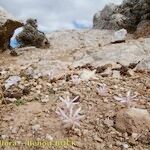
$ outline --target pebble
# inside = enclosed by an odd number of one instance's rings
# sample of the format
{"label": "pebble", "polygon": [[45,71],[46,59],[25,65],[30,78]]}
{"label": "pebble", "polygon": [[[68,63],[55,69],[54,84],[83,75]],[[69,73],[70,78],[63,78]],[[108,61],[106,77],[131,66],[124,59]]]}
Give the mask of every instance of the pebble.
{"label": "pebble", "polygon": [[128,149],[129,147],[129,145],[127,144],[122,144],[123,149]]}
{"label": "pebble", "polygon": [[133,139],[137,139],[138,135],[137,133],[132,133],[132,137]]}
{"label": "pebble", "polygon": [[103,102],[104,100],[104,103],[108,103],[109,102],[108,98],[104,98]]}
{"label": "pebble", "polygon": [[4,104],[7,103],[8,104],[13,103],[18,100],[15,98],[7,98],[1,102]]}
{"label": "pebble", "polygon": [[112,127],[114,124],[113,120],[111,120],[108,118],[107,117],[104,121],[104,124],[108,126],[108,127]]}
{"label": "pebble", "polygon": [[42,85],[38,85],[37,84],[36,89],[42,89]]}
{"label": "pebble", "polygon": [[134,76],[135,74],[135,72],[131,69],[129,69],[128,72],[130,76]]}
{"label": "pebble", "polygon": [[89,131],[87,130],[83,130],[83,135],[86,136],[88,135]]}
{"label": "pebble", "polygon": [[128,149],[129,147],[129,145],[128,144],[124,144],[122,145],[124,149]]}
{"label": "pebble", "polygon": [[76,128],[77,129],[74,129],[75,134],[77,134],[80,138],[82,135],[81,130]]}
{"label": "pebble", "polygon": [[118,79],[122,78],[121,77],[120,72],[119,71],[115,71],[114,69],[112,77]]}
{"label": "pebble", "polygon": [[95,134],[93,138],[95,141],[102,143],[103,141],[99,136]]}
{"label": "pebble", "polygon": [[7,138],[7,135],[1,135],[1,137],[3,140]]}
{"label": "pebble", "polygon": [[46,103],[50,100],[49,95],[45,95],[45,96],[41,98],[41,102]]}
{"label": "pebble", "polygon": [[11,132],[14,134],[16,134],[18,132],[18,128],[12,128]]}
{"label": "pebble", "polygon": [[5,82],[5,86],[6,90],[10,88],[12,85],[16,85],[20,80],[21,82],[21,78],[18,76],[10,76]]}
{"label": "pebble", "polygon": [[125,29],[121,29],[119,30],[114,33],[114,37],[112,41],[112,42],[125,40],[127,35],[127,30]]}
{"label": "pebble", "polygon": [[26,137],[27,136],[28,137],[32,137],[32,134],[31,133],[27,133]]}
{"label": "pebble", "polygon": [[96,150],[100,150],[104,149],[105,145],[104,143],[96,143]]}
{"label": "pebble", "polygon": [[119,141],[116,141],[116,146],[121,146],[123,144]]}
{"label": "pebble", "polygon": [[51,140],[53,140],[53,137],[51,135],[47,134],[46,135],[46,139]]}
{"label": "pebble", "polygon": [[37,125],[32,126],[32,130],[34,131],[38,131],[40,129],[40,125],[39,124],[35,124]]}

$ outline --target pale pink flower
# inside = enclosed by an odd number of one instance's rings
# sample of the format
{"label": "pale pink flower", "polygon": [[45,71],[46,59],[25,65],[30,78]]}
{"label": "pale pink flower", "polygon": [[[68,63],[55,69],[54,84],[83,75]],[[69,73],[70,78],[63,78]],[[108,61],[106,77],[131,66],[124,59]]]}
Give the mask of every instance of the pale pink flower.
{"label": "pale pink flower", "polygon": [[107,96],[108,94],[108,90],[107,85],[103,84],[99,84],[97,88],[96,88],[99,95],[102,96]]}
{"label": "pale pink flower", "polygon": [[71,106],[76,104],[79,103],[75,101],[80,97],[78,96],[77,95],[74,99],[70,99],[69,95],[68,97],[67,95],[66,99],[65,99],[61,97],[59,97],[59,98],[66,107],[68,109],[70,109]]}
{"label": "pale pink flower", "polygon": [[56,112],[60,117],[63,123],[64,123],[64,127],[67,128],[71,128],[80,127],[80,121],[84,116],[85,115],[80,115],[81,109],[81,107],[75,110],[74,107],[74,105],[70,105],[72,106],[69,108],[69,111],[65,109],[63,111],[62,109],[58,107],[58,110]]}
{"label": "pale pink flower", "polygon": [[124,97],[120,95],[121,96],[114,96],[114,99],[123,103],[127,103],[125,104],[130,105],[131,101],[138,100],[136,99],[137,95],[131,95],[131,91],[130,90],[126,93],[126,97],[125,95]]}

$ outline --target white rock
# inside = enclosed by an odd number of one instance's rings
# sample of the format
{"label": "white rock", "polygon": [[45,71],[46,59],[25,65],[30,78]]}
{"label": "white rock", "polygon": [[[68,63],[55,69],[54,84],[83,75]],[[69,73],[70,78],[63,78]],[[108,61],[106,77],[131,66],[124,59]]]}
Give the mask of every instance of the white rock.
{"label": "white rock", "polygon": [[90,80],[91,79],[97,79],[95,74],[96,70],[91,71],[87,70],[83,70],[80,75],[81,80],[86,81]]}
{"label": "white rock", "polygon": [[108,118],[107,117],[104,121],[104,124],[108,126],[108,127],[112,127],[114,124],[113,120],[111,120]]}
{"label": "white rock", "polygon": [[47,134],[46,135],[46,139],[51,140],[53,140],[53,137],[51,135]]}
{"label": "white rock", "polygon": [[12,128],[11,132],[14,134],[16,134],[18,132],[18,128]]}
{"label": "white rock", "polygon": [[33,75],[34,73],[34,71],[32,67],[28,67],[26,70],[26,74],[29,75]]}
{"label": "white rock", "polygon": [[120,79],[121,77],[120,72],[115,70],[114,69],[112,77],[115,78]]}
{"label": "white rock", "polygon": [[104,141],[96,134],[94,134],[93,138],[95,139],[93,140],[101,143]]}
{"label": "white rock", "polygon": [[1,137],[3,140],[7,138],[7,135],[1,135]]}
{"label": "white rock", "polygon": [[128,144],[124,144],[122,145],[124,149],[128,149],[129,147],[129,145]]}
{"label": "white rock", "polygon": [[109,67],[100,75],[104,75],[111,76],[112,74],[112,69],[113,68]]}
{"label": "white rock", "polygon": [[125,40],[127,35],[127,30],[123,29],[119,30],[114,33],[114,38],[112,42]]}
{"label": "white rock", "polygon": [[46,103],[50,100],[49,95],[46,95],[42,97],[41,102]]}
{"label": "white rock", "polygon": [[6,75],[7,73],[7,71],[3,70],[1,71],[0,72],[1,75]]}
{"label": "white rock", "polygon": [[134,76],[135,72],[134,74],[134,71],[131,69],[128,70],[129,75]]}
{"label": "white rock", "polygon": [[21,78],[18,76],[10,76],[5,82],[5,86],[6,90],[10,88],[12,85],[16,85],[20,80],[21,82]]}
{"label": "white rock", "polygon": [[39,124],[35,124],[37,125],[32,126],[32,130],[34,131],[38,131],[40,129],[40,125]]}
{"label": "white rock", "polygon": [[18,100],[15,98],[7,98],[5,101],[8,103],[13,103],[14,102]]}
{"label": "white rock", "polygon": [[132,133],[132,137],[133,139],[137,139],[139,136],[140,135],[136,133]]}

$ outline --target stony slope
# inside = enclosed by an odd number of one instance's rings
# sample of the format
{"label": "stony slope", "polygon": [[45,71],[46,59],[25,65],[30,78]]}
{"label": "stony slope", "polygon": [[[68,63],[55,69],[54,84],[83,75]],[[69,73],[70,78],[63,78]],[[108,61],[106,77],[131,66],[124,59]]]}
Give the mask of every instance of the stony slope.
{"label": "stony slope", "polygon": [[[149,72],[150,66],[149,58],[150,50],[150,38],[134,40],[130,34],[125,43],[111,44],[114,31],[101,30],[70,30],[68,31],[60,31],[51,33],[48,35],[51,45],[50,49],[38,49],[31,47],[16,49],[19,55],[16,57],[11,57],[8,52],[0,54],[0,85],[1,89],[0,93],[1,97],[0,112],[0,139],[17,141],[17,147],[4,147],[0,149],[9,150],[17,150],[21,149],[26,150],[30,148],[24,145],[25,140],[62,140],[67,138],[75,142],[75,145],[68,148],[61,147],[60,149],[89,150],[97,149],[110,150],[108,149],[119,150],[125,149],[134,150],[149,150],[150,144],[149,133],[150,129],[149,125],[150,111],[150,76]],[[61,122],[55,112],[61,96],[65,97],[67,94],[71,97],[79,96],[78,100],[85,116],[81,123],[81,128],[68,132],[62,128]],[[131,106],[137,108],[135,111],[127,110],[125,105],[115,99],[114,96],[125,95],[130,89],[133,94],[138,96],[136,101],[131,102]],[[19,82],[7,89],[5,87],[7,79],[11,76],[19,76]],[[107,96],[98,95],[97,88],[100,82],[107,85],[108,89]],[[84,74],[84,68],[90,72],[96,69],[96,74],[87,80],[83,80],[91,75]],[[71,78],[74,74],[84,79],[78,83],[76,85]],[[141,61],[134,69],[124,66]],[[47,148],[49,147],[40,148],[35,146],[29,149],[57,149],[59,147]],[[124,119],[124,115],[128,115],[127,119]],[[137,117],[136,112],[142,112],[138,115]],[[120,62],[123,66],[118,63],[115,62]],[[101,68],[104,64],[105,68]],[[138,122],[140,117],[142,120]],[[131,123],[131,127],[127,125]]]}

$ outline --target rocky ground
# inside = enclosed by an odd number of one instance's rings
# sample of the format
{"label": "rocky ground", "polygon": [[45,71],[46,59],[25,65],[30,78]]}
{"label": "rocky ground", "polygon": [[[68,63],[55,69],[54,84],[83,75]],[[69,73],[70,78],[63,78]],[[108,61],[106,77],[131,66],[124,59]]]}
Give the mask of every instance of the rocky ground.
{"label": "rocky ground", "polygon": [[[142,38],[135,41],[130,34],[124,43],[111,43],[114,31],[101,30],[88,30],[74,31],[62,31],[54,32],[48,35],[51,45],[50,49],[38,49],[31,47],[16,49],[19,56],[13,57],[8,54],[8,51],[0,54],[0,95],[1,99],[0,106],[0,141],[13,141],[17,142],[16,146],[5,146],[0,148],[6,150],[29,150],[54,149],[95,150],[122,150],[126,149],[131,150],[150,150],[150,70],[149,56],[150,52],[149,38]],[[60,102],[59,97],[66,97],[68,95],[72,98],[79,96],[77,100],[82,109],[85,116],[81,121],[81,127],[70,130],[63,128],[61,120],[55,112]],[[26,145],[24,141],[55,141],[68,139],[74,143],[65,147],[56,145],[48,148],[48,146],[41,147],[35,146],[31,147]],[[105,89],[98,91],[97,89],[101,84],[105,84]],[[131,90],[131,97],[130,95],[125,99],[126,94]],[[78,78],[73,80],[73,76]],[[132,97],[136,94],[135,99]],[[125,100],[125,104],[121,101]]]}

